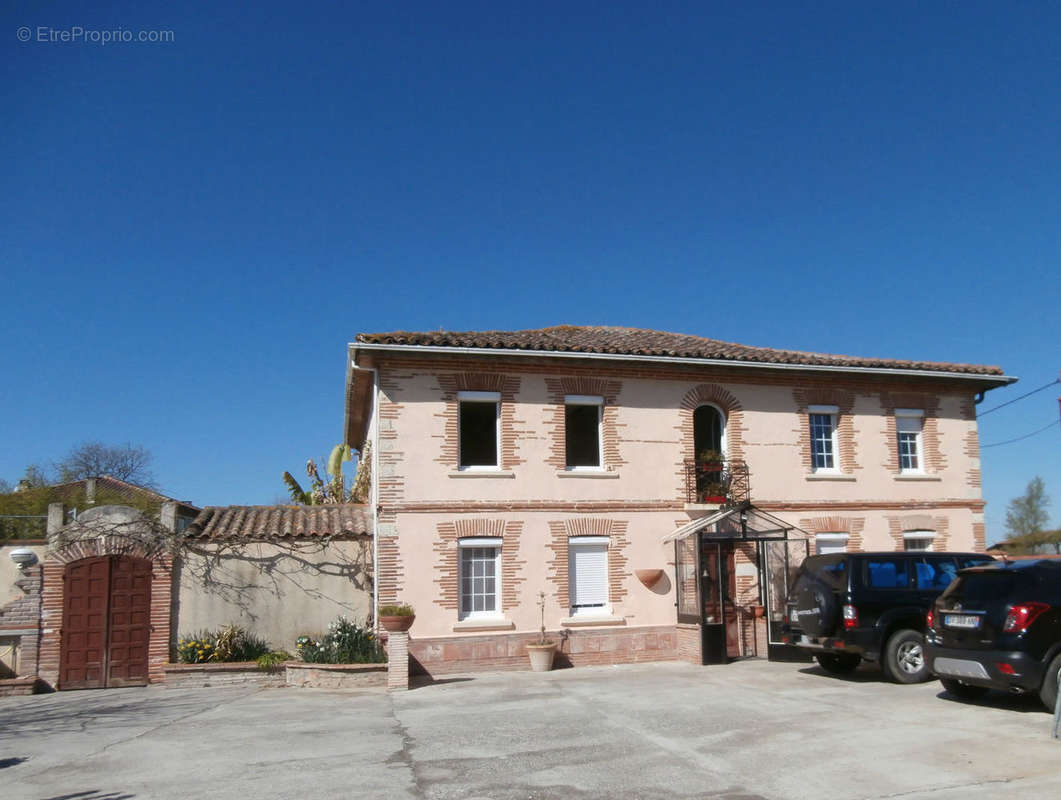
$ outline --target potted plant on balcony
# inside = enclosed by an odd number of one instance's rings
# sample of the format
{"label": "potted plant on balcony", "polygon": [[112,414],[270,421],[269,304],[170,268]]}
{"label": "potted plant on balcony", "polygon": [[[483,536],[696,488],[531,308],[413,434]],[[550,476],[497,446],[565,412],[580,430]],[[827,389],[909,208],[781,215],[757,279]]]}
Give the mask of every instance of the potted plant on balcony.
{"label": "potted plant on balcony", "polygon": [[380,606],[378,610],[380,624],[389,632],[403,632],[408,631],[415,619],[414,609],[409,604],[398,604]]}
{"label": "potted plant on balcony", "polygon": [[538,604],[541,610],[541,624],[539,638],[536,643],[528,643],[526,647],[530,661],[532,671],[542,672],[551,670],[556,648],[556,642],[546,640],[545,636],[546,632],[544,621],[545,599],[545,592],[540,590]]}

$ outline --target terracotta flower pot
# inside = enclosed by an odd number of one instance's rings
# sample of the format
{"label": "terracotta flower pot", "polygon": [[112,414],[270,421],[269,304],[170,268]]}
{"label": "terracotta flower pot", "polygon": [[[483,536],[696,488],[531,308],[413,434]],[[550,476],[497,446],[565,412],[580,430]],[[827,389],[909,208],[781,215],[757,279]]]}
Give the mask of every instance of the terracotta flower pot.
{"label": "terracotta flower pot", "polygon": [[529,656],[532,671],[539,672],[550,671],[552,667],[556,646],[556,642],[548,642],[544,644],[533,643],[525,645]]}
{"label": "terracotta flower pot", "polygon": [[764,617],[765,613],[765,607],[762,605],[753,605],[752,608],[753,614],[756,619],[760,619]]}
{"label": "terracotta flower pot", "polygon": [[415,619],[415,615],[397,616],[388,616],[380,615],[379,620],[380,624],[389,632],[404,632],[409,630]]}

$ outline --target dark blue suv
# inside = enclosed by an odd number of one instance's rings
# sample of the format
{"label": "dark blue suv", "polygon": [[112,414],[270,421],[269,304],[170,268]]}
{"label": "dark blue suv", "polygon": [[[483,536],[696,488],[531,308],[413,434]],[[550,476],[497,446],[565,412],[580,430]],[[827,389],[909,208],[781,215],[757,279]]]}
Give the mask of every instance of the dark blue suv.
{"label": "dark blue suv", "polygon": [[937,599],[926,620],[926,654],[928,668],[939,677],[946,691],[963,698],[976,698],[991,689],[1020,692],[1037,692],[1047,708],[1053,710],[1058,690],[1058,674],[1061,670],[1061,561],[1043,559],[1003,563],[962,570],[948,589]]}

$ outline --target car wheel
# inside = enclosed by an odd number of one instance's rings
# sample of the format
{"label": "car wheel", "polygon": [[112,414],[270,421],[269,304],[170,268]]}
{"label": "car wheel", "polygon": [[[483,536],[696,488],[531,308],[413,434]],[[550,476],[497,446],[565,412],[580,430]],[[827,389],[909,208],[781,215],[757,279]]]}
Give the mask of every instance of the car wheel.
{"label": "car wheel", "polygon": [[827,672],[835,674],[842,674],[850,672],[857,668],[861,661],[861,657],[857,654],[845,653],[819,653],[815,657],[820,666]]}
{"label": "car wheel", "polygon": [[893,681],[904,684],[911,684],[927,681],[931,675],[925,655],[922,634],[915,630],[904,629],[896,632],[888,640],[885,647],[883,665],[888,675]]}
{"label": "car wheel", "polygon": [[945,678],[940,678],[943,687],[947,692],[960,699],[967,700],[974,700],[982,697],[990,690],[986,687],[978,686],[967,684],[955,679]]}
{"label": "car wheel", "polygon": [[1049,711],[1054,711],[1058,692],[1058,676],[1061,671],[1061,654],[1057,654],[1051,661],[1045,672],[1045,675],[1039,693],[1040,698]]}
{"label": "car wheel", "polygon": [[829,636],[835,629],[839,621],[838,606],[831,590],[820,581],[805,578],[796,595],[797,626],[806,633],[812,636]]}

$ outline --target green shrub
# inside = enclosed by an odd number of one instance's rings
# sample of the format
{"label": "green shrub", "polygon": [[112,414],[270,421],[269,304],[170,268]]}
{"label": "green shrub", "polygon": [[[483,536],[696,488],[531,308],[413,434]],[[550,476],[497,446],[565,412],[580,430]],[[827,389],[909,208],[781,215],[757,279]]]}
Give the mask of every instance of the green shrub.
{"label": "green shrub", "polygon": [[279,651],[272,651],[262,655],[257,658],[257,664],[260,670],[270,672],[275,672],[279,670],[284,662],[292,660],[293,656],[285,651],[281,650]]}
{"label": "green shrub", "polygon": [[360,626],[341,615],[337,620],[330,624],[328,632],[319,638],[306,635],[297,638],[296,649],[300,659],[308,663],[382,663],[386,661],[386,656],[371,630]]}
{"label": "green shrub", "polygon": [[239,626],[230,624],[216,631],[201,631],[178,639],[177,650],[179,663],[233,662],[254,661],[271,650],[267,641]]}

